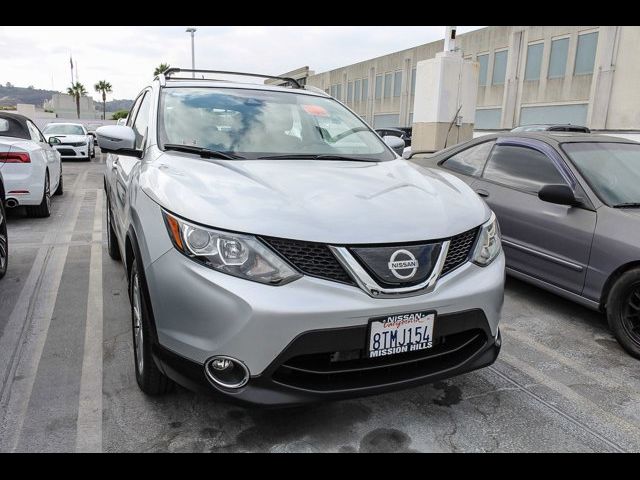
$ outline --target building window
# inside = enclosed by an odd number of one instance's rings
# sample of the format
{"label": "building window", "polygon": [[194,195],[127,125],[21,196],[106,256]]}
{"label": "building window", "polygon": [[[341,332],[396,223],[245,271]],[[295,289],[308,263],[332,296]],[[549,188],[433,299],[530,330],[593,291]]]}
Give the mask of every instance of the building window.
{"label": "building window", "polygon": [[383,76],[381,75],[376,75],[375,82],[375,99],[381,99],[382,97],[382,88]]}
{"label": "building window", "polygon": [[353,102],[353,84],[352,82],[348,82],[347,89],[347,102],[349,103]]}
{"label": "building window", "polygon": [[548,78],[559,78],[564,77],[566,68],[567,58],[568,52],[569,38],[561,38],[563,39],[553,40],[551,46],[551,51],[549,65]]}
{"label": "building window", "polygon": [[325,91],[326,93],[330,95],[330,88],[326,88]]}
{"label": "building window", "polygon": [[362,100],[365,101],[368,99],[369,92],[368,85],[368,78],[364,78],[362,81]]}
{"label": "building window", "polygon": [[488,54],[485,54],[476,56],[480,66],[479,71],[479,86],[486,86],[487,84],[488,58]]}
{"label": "building window", "polygon": [[374,128],[384,128],[399,127],[399,114],[375,114],[374,117]]}
{"label": "building window", "polygon": [[341,89],[342,85],[341,84],[337,84],[336,87],[336,96],[335,98],[339,100],[342,100],[342,93]]}
{"label": "building window", "polygon": [[392,74],[387,72],[384,76],[384,98],[390,98],[391,96],[392,78]]}
{"label": "building window", "polygon": [[361,80],[355,80],[354,85],[354,101],[359,101],[361,96],[360,90],[361,84]]}
{"label": "building window", "polygon": [[337,92],[337,85],[331,85],[330,87],[331,93],[330,93],[332,97],[336,98]]}
{"label": "building window", "polygon": [[409,115],[409,124],[408,126],[412,127],[413,125],[413,113],[412,111]]}
{"label": "building window", "polygon": [[492,79],[492,85],[503,85],[505,82],[507,61],[507,57],[508,51],[504,49],[503,51],[495,52],[494,57],[494,61]]}
{"label": "building window", "polygon": [[490,109],[477,109],[475,113],[475,122],[474,129],[495,129],[500,128],[501,114],[501,108],[494,108]]}
{"label": "building window", "polygon": [[394,75],[394,79],[393,94],[394,97],[400,97],[401,93],[402,79],[402,71],[396,71]]}
{"label": "building window", "polygon": [[411,95],[415,95],[416,79],[416,68],[413,68],[411,72]]}
{"label": "building window", "polygon": [[526,65],[525,70],[525,80],[539,80],[541,67],[542,57],[544,45],[543,43],[536,43],[528,46],[527,53]]}
{"label": "building window", "polygon": [[574,73],[576,75],[585,75],[593,73],[596,52],[598,39],[598,32],[591,32],[593,33],[583,34],[578,36]]}
{"label": "building window", "polygon": [[526,106],[521,108],[520,119],[520,125],[540,124],[544,123],[585,125],[588,107],[588,104],[571,104],[569,105],[533,106]]}

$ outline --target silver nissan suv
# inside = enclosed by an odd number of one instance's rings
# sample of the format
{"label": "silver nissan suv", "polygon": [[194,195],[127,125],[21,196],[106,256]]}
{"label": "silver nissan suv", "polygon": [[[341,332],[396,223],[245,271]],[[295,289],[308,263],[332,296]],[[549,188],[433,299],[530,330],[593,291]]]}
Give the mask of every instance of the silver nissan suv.
{"label": "silver nissan suv", "polygon": [[254,404],[285,405],[371,394],[424,384],[490,365],[498,357],[501,341],[498,325],[503,301],[505,266],[497,220],[486,204],[463,181],[445,172],[420,167],[399,157],[357,114],[323,92],[280,77],[280,86],[235,81],[204,79],[205,74],[225,75],[231,72],[196,71],[203,79],[190,79],[192,70],[170,69],[139,94],[124,125],[102,126],[96,132],[101,150],[107,153],[105,178],[109,255],[122,260],[129,280],[136,381],[147,394],[166,393],[175,382],[192,389],[221,393],[227,397]]}

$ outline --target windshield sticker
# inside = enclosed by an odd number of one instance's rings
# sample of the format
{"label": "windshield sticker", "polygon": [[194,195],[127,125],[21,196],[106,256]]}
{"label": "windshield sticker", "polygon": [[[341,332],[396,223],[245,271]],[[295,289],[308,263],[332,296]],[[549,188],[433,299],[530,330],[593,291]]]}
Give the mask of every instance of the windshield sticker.
{"label": "windshield sticker", "polygon": [[315,116],[329,117],[329,113],[328,112],[324,107],[317,105],[302,104],[302,108],[309,114]]}

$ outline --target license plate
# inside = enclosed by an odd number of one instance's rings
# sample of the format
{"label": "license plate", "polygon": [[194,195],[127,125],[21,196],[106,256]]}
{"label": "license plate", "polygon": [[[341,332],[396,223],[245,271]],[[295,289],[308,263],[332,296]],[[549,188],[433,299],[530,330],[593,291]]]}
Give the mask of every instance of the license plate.
{"label": "license plate", "polygon": [[369,328],[368,357],[373,358],[428,349],[433,346],[433,329],[436,312],[420,311],[416,312],[389,315],[370,319]]}

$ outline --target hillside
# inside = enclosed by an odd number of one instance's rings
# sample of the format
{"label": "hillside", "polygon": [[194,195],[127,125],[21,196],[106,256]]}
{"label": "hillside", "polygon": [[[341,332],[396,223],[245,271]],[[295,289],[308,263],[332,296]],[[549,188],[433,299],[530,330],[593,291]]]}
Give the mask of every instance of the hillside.
{"label": "hillside", "polygon": [[[61,93],[56,91],[30,88],[0,85],[0,106],[14,106],[18,103],[34,104],[37,108],[42,108],[43,103],[51,98],[54,93]],[[111,112],[119,110],[128,110],[131,106],[134,100],[111,100],[106,102],[106,111]],[[102,110],[102,105],[101,98],[99,94],[91,94],[97,110]]]}

